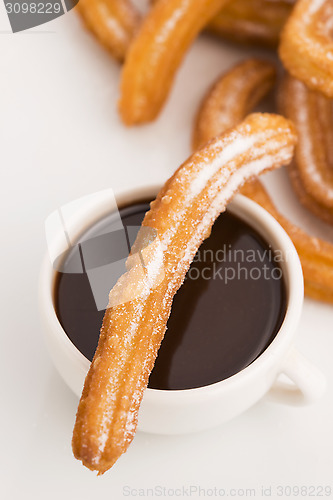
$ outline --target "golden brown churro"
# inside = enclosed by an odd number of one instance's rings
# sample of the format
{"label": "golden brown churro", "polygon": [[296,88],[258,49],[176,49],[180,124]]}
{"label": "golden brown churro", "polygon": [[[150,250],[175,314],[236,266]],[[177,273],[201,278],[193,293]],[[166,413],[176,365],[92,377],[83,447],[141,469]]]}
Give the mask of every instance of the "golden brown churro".
{"label": "golden brown churro", "polygon": [[235,0],[225,6],[213,19],[209,24],[207,28],[210,32],[234,41],[272,47],[276,47],[279,41],[280,33],[291,11],[294,4],[294,0]]}
{"label": "golden brown churro", "polygon": [[[249,111],[249,103],[256,104],[252,99],[251,83],[254,91],[259,87],[264,91],[265,86],[260,83],[260,78],[269,87],[268,83],[274,81],[267,75],[272,75],[273,71],[270,64],[254,60],[249,60],[238,65],[221,77],[204,100],[201,106],[195,123],[194,134],[194,146],[205,143],[208,139],[206,131],[213,137],[227,129],[236,125]],[[285,218],[276,208],[267,192],[260,181],[256,179],[243,185],[241,193],[252,199],[265,208],[282,226],[290,236],[298,252],[302,265],[305,283],[305,293],[310,297],[324,301],[333,302],[333,245],[320,239],[312,237]],[[244,80],[250,69],[252,76],[248,81],[248,85],[244,85]],[[229,103],[226,111],[225,101]],[[234,114],[232,110],[233,105],[235,109]],[[223,112],[223,117],[218,116]],[[257,78],[253,74],[257,72]],[[261,97],[257,93],[258,100]]]}
{"label": "golden brown churro", "polygon": [[158,115],[168,95],[178,68],[188,48],[198,34],[208,22],[229,0],[196,0],[195,2],[187,0],[159,0],[152,8],[142,24],[137,36],[133,41],[129,49],[123,69],[121,81],[121,94],[119,106],[121,116],[125,124],[130,125],[151,121]]}
{"label": "golden brown churro", "polygon": [[275,66],[271,63],[255,59],[248,59],[232,68],[229,72],[225,73],[222,78],[218,79],[208,92],[199,109],[194,127],[192,144],[194,150],[205,144],[218,134],[241,122],[245,117],[267,93],[273,86],[275,82],[276,74]]}
{"label": "golden brown churro", "polygon": [[280,224],[288,234],[293,242],[298,253],[301,261],[303,271],[305,287],[305,293],[307,296],[315,299],[333,303],[333,245],[321,239],[313,237],[291,222],[279,212],[276,208],[267,192],[259,180],[255,180],[246,184],[242,189],[241,193],[250,198],[265,208]]}
{"label": "golden brown churro", "polygon": [[332,33],[333,5],[333,0],[298,0],[282,32],[279,53],[282,61],[287,70],[296,78],[304,82],[310,89],[319,91],[328,97],[333,97],[333,41],[331,37]]}
{"label": "golden brown churro", "polygon": [[295,124],[299,138],[293,162],[290,166],[289,171],[293,186],[301,202],[316,215],[329,223],[333,224],[333,110],[332,101],[321,94],[310,90],[300,81],[290,76],[286,76],[281,87],[279,96],[281,108],[284,115],[291,119]]}
{"label": "golden brown churro", "polygon": [[141,16],[130,0],[79,0],[76,8],[87,27],[110,52],[114,58],[122,62],[125,58],[129,46],[141,22]]}
{"label": "golden brown churro", "polygon": [[[240,186],[248,179],[261,173],[289,162],[292,157],[296,138],[292,123],[279,115],[253,114],[235,128],[218,137],[190,157],[165,184],[147,212],[132,251],[128,272],[122,276],[110,294],[110,303],[118,303],[106,311],[97,349],[86,379],[77,414],[73,437],[73,449],[75,456],[89,468],[104,473],[124,453],[132,440],[136,429],[139,407],[165,331],[174,295],[183,282],[187,271],[201,243],[209,234],[213,223]],[[146,268],[148,280],[139,279],[138,261],[131,257],[146,246],[144,231],[147,227],[157,233],[161,245],[153,248]],[[136,298],[129,300],[134,286]],[[163,270],[163,279],[159,278]]]}

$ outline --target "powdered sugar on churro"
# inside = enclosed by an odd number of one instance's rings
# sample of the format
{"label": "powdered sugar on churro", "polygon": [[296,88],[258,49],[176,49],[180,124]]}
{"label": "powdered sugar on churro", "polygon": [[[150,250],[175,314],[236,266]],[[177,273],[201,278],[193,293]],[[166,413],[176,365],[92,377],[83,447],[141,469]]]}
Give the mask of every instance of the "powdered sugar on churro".
{"label": "powdered sugar on churro", "polygon": [[312,1],[309,6],[308,13],[310,16],[317,12],[323,5],[326,0],[312,0]]}
{"label": "powdered sugar on churro", "polygon": [[[311,106],[310,99],[314,100],[315,96],[310,95],[309,91],[303,83],[294,79],[290,83],[290,87],[292,91],[293,100],[292,104],[295,115],[294,117],[297,129],[299,131],[298,162],[298,166],[300,174],[304,181],[314,185],[317,190],[321,193],[318,202],[323,202],[323,197],[332,202],[333,207],[333,174],[330,172],[331,166],[327,165],[323,165],[323,161],[326,162],[326,158],[322,161],[317,155],[316,151],[318,148],[317,139],[312,130],[313,122],[312,124],[313,117],[309,115]],[[327,133],[323,129],[322,134]],[[322,156],[322,150],[318,151]],[[317,96],[316,99],[322,98]]]}
{"label": "powdered sugar on churro", "polygon": [[158,44],[162,45],[164,44],[166,39],[169,35],[170,31],[174,30],[176,25],[182,18],[184,14],[184,5],[183,8],[179,8],[175,10],[170,18],[166,20],[166,21],[155,38],[155,43]]}
{"label": "powdered sugar on churro", "polygon": [[[199,166],[198,173],[191,184],[189,192],[190,196],[193,197],[197,196],[205,186],[210,178],[212,178],[221,167],[221,164],[226,164],[237,156],[248,151],[249,148],[254,145],[258,138],[255,136],[240,136],[235,134],[231,143],[223,147],[218,141],[215,147],[214,145],[213,155],[216,151],[216,156],[214,160],[210,162],[204,162],[204,164]],[[221,171],[221,175],[223,178],[223,174]]]}
{"label": "powdered sugar on churro", "polygon": [[[188,268],[193,259],[198,247],[205,236],[208,227],[212,224],[219,214],[225,210],[227,204],[240,186],[247,180],[271,168],[274,162],[279,165],[288,163],[293,153],[293,146],[288,144],[282,147],[280,142],[272,140],[269,144],[270,149],[260,158],[251,161],[239,169],[235,169],[236,165],[231,165],[229,171],[231,172],[227,180],[219,178],[211,188],[212,193],[217,193],[204,217],[198,226],[191,240],[189,241],[184,253],[183,258],[179,260],[175,273],[176,274],[183,268]],[[259,147],[256,152],[252,152],[253,157],[262,155],[262,152]],[[173,285],[171,282],[169,288],[172,289]]]}
{"label": "powdered sugar on churro", "polygon": [[[173,297],[183,281],[189,266],[199,246],[210,230],[214,221],[236,190],[247,178],[289,161],[291,156],[295,138],[292,127],[288,121],[281,117],[272,115],[251,115],[247,120],[233,131],[214,141],[183,164],[169,181],[145,216],[142,229],[151,227],[159,237],[145,247],[145,232],[139,233],[129,260],[129,270],[118,282],[109,297],[129,296],[133,291],[138,292],[133,299],[119,304],[106,311],[100,339],[79,406],[76,426],[74,430],[73,447],[76,456],[91,468],[104,473],[127,448],[133,437],[137,425],[138,411],[158,349],[164,335]],[[146,266],[138,265],[140,251]],[[160,274],[162,265],[164,273],[162,280]]]}
{"label": "powdered sugar on churro", "polygon": [[101,3],[97,3],[95,7],[99,10],[101,17],[101,18],[105,19],[106,24],[108,28],[117,38],[123,42],[128,38],[128,34],[123,30],[123,28],[117,19],[109,15],[109,12],[105,5]]}

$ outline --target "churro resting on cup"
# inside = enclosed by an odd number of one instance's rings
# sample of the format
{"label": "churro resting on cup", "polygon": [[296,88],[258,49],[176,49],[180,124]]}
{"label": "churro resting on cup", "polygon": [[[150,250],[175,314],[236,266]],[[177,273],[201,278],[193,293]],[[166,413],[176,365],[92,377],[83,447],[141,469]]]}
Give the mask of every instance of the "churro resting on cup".
{"label": "churro resting on cup", "polygon": [[[106,309],[97,349],[87,376],[78,409],[73,436],[73,453],[87,467],[102,473],[109,469],[126,450],[133,438],[137,425],[139,407],[164,334],[171,309],[173,297],[183,282],[187,271],[202,241],[208,237],[213,223],[239,188],[250,178],[289,162],[292,157],[296,139],[293,124],[281,116],[266,114],[253,114],[238,126],[216,138],[189,158],[166,183],[146,214],[131,253],[128,270],[119,280],[110,294],[110,302],[118,304]],[[134,256],[147,247],[147,228],[157,236],[159,244],[152,247],[143,274],[140,260]],[[130,293],[134,290],[133,299]]]}

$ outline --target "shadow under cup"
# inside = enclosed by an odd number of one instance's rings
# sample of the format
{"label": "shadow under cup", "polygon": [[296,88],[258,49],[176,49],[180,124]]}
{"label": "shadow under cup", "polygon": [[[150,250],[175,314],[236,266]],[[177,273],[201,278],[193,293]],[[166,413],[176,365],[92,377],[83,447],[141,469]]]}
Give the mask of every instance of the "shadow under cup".
{"label": "shadow under cup", "polygon": [[[157,359],[149,381],[150,389],[175,390],[203,387],[226,379],[248,366],[265,350],[275,337],[280,328],[286,314],[287,296],[280,261],[283,255],[275,251],[253,228],[238,217],[227,211],[216,220],[209,238],[201,245],[181,287],[174,299],[165,337],[161,345]],[[58,272],[55,287],[55,303],[57,316],[68,337],[87,359],[92,360],[97,344],[104,311],[96,308],[96,295],[89,272],[71,272],[68,263],[81,258],[85,270],[85,255],[93,255],[91,266],[99,269],[107,264],[113,268],[112,283],[107,275],[106,282],[98,285],[108,291],[125,270],[124,263],[130,246],[149,206],[149,199],[122,207],[120,213],[124,228],[121,232],[116,231],[112,214],[92,226],[85,234],[83,240],[87,243],[72,248],[62,268],[65,272]]]}

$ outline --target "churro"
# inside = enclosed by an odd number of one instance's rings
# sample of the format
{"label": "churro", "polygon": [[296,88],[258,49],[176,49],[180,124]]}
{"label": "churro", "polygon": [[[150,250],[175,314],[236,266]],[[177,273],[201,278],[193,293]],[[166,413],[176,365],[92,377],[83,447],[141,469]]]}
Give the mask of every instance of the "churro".
{"label": "churro", "polygon": [[[250,109],[249,102],[254,106],[258,101],[253,99],[251,89],[251,83],[255,92],[258,87],[264,91],[264,83],[269,87],[269,82],[274,83],[270,75],[274,74],[270,64],[254,60],[249,60],[238,65],[220,78],[213,87],[211,91],[204,99],[195,122],[193,137],[194,148],[208,141],[207,130],[212,138],[227,129],[236,126],[246,115]],[[298,252],[302,265],[304,277],[306,295],[313,298],[333,303],[333,245],[318,238],[312,237],[292,223],[277,210],[269,195],[259,180],[256,179],[245,184],[240,192],[255,201],[269,212],[277,220],[290,236]],[[244,80],[250,71],[251,77],[245,86]],[[223,114],[222,118],[218,114]]]}
{"label": "churro", "polygon": [[276,47],[279,41],[280,33],[291,11],[294,4],[294,0],[235,0],[226,5],[212,20],[207,27],[208,31],[233,41],[249,44],[261,45],[271,47]]}
{"label": "churro", "polygon": [[281,108],[284,114],[294,122],[297,130],[299,139],[295,152],[295,157],[289,168],[290,177],[295,191],[303,204],[316,215],[329,223],[333,224],[333,112],[332,101],[321,94],[310,90],[300,81],[290,76],[286,76],[281,86],[279,97]]}
{"label": "churro", "polygon": [[[97,349],[86,379],[78,410],[73,436],[73,449],[75,456],[89,468],[102,473],[109,469],[130,444],[136,431],[139,407],[165,331],[174,295],[183,282],[187,271],[202,241],[208,237],[213,223],[240,186],[248,179],[289,162],[292,156],[296,139],[293,124],[281,116],[266,114],[253,114],[238,126],[213,140],[203,148],[192,155],[164,185],[145,217],[132,251],[132,256],[146,246],[144,234],[147,227],[156,232],[160,242],[159,251],[152,250],[146,270],[149,280],[139,279],[138,261],[130,256],[129,269],[119,280],[110,294],[109,301],[114,303],[114,294],[118,304],[106,310]],[[134,287],[136,299],[127,300]],[[163,280],[159,279],[163,269]]]}
{"label": "churro", "polygon": [[291,75],[302,81],[311,89],[321,92],[328,97],[333,97],[333,42],[331,37],[333,26],[332,22],[333,16],[333,0],[298,0],[281,34],[281,40],[279,50],[280,57],[284,65]]}
{"label": "churro", "polygon": [[197,0],[193,2],[186,0],[159,0],[152,8],[144,20],[136,37],[130,46],[123,69],[121,80],[121,92],[119,108],[122,119],[125,124],[130,125],[151,121],[158,115],[169,93],[177,70],[184,56],[186,51],[197,35],[228,0]]}
{"label": "churro", "polygon": [[333,303],[333,245],[319,238],[311,236],[296,225],[291,222],[277,210],[268,193],[259,180],[255,180],[245,184],[241,192],[243,194],[259,204],[269,212],[280,224],[285,230],[293,242],[300,258],[304,275],[305,293],[308,297],[327,302]]}
{"label": "churro", "polygon": [[96,37],[110,52],[114,58],[121,62],[124,60],[130,44],[137,30],[141,23],[141,16],[130,0],[79,0],[76,9],[83,20],[86,26]]}
{"label": "churro", "polygon": [[276,77],[276,73],[275,66],[271,63],[255,59],[249,59],[240,63],[234,67],[217,80],[209,90],[206,97],[203,100],[197,115],[193,131],[192,145],[194,150],[207,143],[210,139],[241,122],[246,116],[267,93],[273,87]]}

